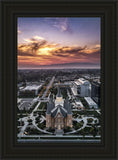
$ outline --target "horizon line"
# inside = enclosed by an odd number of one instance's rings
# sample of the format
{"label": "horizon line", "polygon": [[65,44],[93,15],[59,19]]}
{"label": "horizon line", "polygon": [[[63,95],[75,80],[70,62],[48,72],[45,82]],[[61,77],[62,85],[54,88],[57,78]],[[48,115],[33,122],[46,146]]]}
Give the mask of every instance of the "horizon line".
{"label": "horizon line", "polygon": [[67,70],[72,69],[100,69],[98,70],[102,69],[99,67],[95,67],[97,68],[17,68],[17,70],[39,70],[46,69],[51,70],[49,69],[53,70],[57,70],[56,69],[58,70],[63,69],[69,69]]}

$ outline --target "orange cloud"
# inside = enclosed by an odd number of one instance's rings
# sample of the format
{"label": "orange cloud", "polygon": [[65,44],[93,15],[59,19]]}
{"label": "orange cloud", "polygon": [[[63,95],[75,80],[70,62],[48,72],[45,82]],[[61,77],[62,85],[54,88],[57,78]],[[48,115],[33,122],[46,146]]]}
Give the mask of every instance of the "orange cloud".
{"label": "orange cloud", "polygon": [[88,48],[87,46],[83,47],[78,46],[66,46],[62,47],[58,44],[49,43],[49,42],[40,37],[36,36],[34,38],[28,39],[26,43],[18,45],[18,64],[20,65],[24,64],[25,65],[41,65],[48,65],[65,63],[82,62],[96,62],[94,63],[100,62],[100,47],[98,44],[96,45],[92,48]]}

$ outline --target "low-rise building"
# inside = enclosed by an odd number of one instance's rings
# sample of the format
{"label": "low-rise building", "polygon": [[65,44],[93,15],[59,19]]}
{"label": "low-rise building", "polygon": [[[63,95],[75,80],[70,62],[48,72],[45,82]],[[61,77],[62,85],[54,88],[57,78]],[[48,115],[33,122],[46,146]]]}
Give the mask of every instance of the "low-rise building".
{"label": "low-rise building", "polygon": [[19,96],[31,95],[34,96],[38,95],[39,91],[42,86],[43,85],[29,85],[19,91]]}
{"label": "low-rise building", "polygon": [[96,108],[94,109],[98,108],[98,105],[93,101],[91,97],[84,97],[84,98],[86,101],[90,109],[91,108]]}
{"label": "low-rise building", "polygon": [[79,100],[77,101],[75,101],[76,107],[77,108],[81,110],[85,109],[84,108],[84,107],[81,101]]}
{"label": "low-rise building", "polygon": [[27,102],[22,102],[18,107],[19,110],[26,110],[26,111],[30,110],[31,106],[32,107],[31,103],[26,101]]}
{"label": "low-rise building", "polygon": [[17,98],[17,105],[20,105],[22,100],[19,98]]}

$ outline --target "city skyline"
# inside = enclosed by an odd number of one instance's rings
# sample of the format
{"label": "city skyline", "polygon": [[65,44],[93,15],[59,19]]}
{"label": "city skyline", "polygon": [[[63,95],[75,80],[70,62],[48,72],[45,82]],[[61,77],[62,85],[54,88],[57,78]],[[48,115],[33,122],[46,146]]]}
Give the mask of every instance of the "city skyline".
{"label": "city skyline", "polygon": [[73,68],[100,68],[100,37],[101,32],[100,27],[100,18],[96,17],[96,18],[69,18],[65,17],[61,18],[58,17],[54,18],[45,17],[39,18],[26,18],[20,17],[22,18],[18,18],[18,26],[17,30],[18,34],[18,44],[17,48],[18,60],[18,69],[61,69],[68,68],[66,69]]}

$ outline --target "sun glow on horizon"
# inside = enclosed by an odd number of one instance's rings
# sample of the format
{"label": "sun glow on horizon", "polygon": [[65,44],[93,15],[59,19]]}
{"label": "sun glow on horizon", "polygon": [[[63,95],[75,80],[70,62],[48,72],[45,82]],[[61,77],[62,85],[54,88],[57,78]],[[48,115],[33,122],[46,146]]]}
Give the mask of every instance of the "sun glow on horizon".
{"label": "sun glow on horizon", "polygon": [[51,52],[54,48],[45,47],[40,49],[39,49],[37,53],[37,55],[50,55],[50,50]]}
{"label": "sun glow on horizon", "polygon": [[[68,18],[64,17],[66,18],[51,18],[47,19],[43,18],[29,18],[26,20],[27,18],[18,18],[18,52],[18,67],[24,67],[22,66],[29,67],[39,67],[43,65],[57,65],[57,66],[62,64],[63,66],[67,64],[71,67],[73,66],[70,64],[78,63],[78,66],[82,64],[83,62],[83,66],[86,64],[90,64],[95,63],[96,65],[100,64],[100,55],[101,51],[100,36],[100,18],[78,18]],[[31,28],[28,29],[26,28],[31,25]]]}

